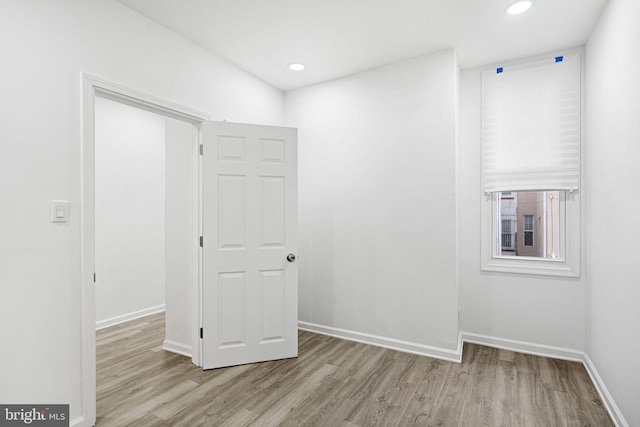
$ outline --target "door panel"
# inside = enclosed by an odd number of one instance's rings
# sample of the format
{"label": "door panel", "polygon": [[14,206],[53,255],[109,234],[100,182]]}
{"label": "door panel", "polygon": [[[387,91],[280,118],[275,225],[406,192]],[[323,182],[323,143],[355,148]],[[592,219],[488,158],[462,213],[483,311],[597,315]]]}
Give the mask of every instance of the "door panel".
{"label": "door panel", "polygon": [[261,229],[262,241],[261,249],[272,248],[284,248],[286,244],[286,183],[284,177],[261,176],[261,193],[262,197],[261,209],[263,216],[262,221],[259,225]]}
{"label": "door panel", "polygon": [[219,214],[218,225],[219,247],[221,250],[238,249],[242,249],[246,248],[246,240],[247,226],[246,221],[247,217],[245,200],[247,196],[246,191],[246,176],[238,175],[218,175],[218,198]]}
{"label": "door panel", "polygon": [[297,356],[297,264],[287,261],[287,255],[297,251],[297,134],[296,129],[220,122],[205,122],[202,126],[203,155],[202,160],[202,221],[204,244],[202,250],[203,281],[202,285],[203,367],[207,369]]}
{"label": "door panel", "polygon": [[218,348],[226,348],[231,347],[246,346],[246,315],[245,311],[246,291],[246,276],[245,272],[240,272],[236,273],[220,273],[218,276],[218,292],[219,306],[217,307],[218,313],[217,317],[220,330]]}
{"label": "door panel", "polygon": [[278,270],[274,271],[261,271],[261,295],[262,299],[261,310],[261,315],[262,333],[260,337],[260,342],[263,343],[270,341],[281,341],[286,339],[286,330],[285,326],[286,318],[286,283],[284,270]]}

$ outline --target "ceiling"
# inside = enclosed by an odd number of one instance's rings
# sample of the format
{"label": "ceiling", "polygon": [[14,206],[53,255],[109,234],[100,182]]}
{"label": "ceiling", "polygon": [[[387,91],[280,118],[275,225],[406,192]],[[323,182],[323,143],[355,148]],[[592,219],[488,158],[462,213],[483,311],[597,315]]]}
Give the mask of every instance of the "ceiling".
{"label": "ceiling", "polygon": [[[509,16],[504,11],[510,0],[117,0],[121,3],[195,42],[281,90],[288,90],[336,78],[447,48],[456,48],[461,69],[583,45],[607,0],[537,0],[533,8],[523,15]],[[289,63],[303,63],[307,67],[302,73],[288,70]]]}

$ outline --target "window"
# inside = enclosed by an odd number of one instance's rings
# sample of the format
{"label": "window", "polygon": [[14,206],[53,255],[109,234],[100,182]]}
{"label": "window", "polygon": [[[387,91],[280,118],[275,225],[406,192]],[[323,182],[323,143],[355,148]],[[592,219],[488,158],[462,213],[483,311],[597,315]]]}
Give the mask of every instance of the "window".
{"label": "window", "polygon": [[534,227],[533,223],[534,215],[524,215],[524,246],[532,247],[534,246],[533,239]]}
{"label": "window", "polygon": [[511,231],[512,227],[511,226],[512,220],[506,220],[502,219],[502,242],[501,246],[502,250],[503,251],[513,250],[514,236]]}
{"label": "window", "polygon": [[496,247],[497,251],[496,256],[511,256],[556,259],[562,258],[560,251],[560,243],[564,228],[565,218],[560,205],[561,193],[564,199],[564,192],[554,191],[528,192],[510,192],[506,197],[504,192],[500,192],[496,206],[495,218],[500,225],[500,245]]}
{"label": "window", "polygon": [[580,276],[580,159],[581,109],[580,54],[573,54],[546,58],[484,71],[482,77],[482,176],[485,196],[482,211],[482,270],[493,271],[568,276]]}

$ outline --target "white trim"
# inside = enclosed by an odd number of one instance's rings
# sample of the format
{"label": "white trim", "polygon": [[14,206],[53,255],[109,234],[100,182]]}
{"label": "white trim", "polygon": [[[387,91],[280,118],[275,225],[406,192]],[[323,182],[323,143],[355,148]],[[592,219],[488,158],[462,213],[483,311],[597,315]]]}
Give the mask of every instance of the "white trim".
{"label": "white trim", "polygon": [[163,343],[162,349],[167,351],[186,356],[191,358],[193,350],[192,346],[165,339]]}
{"label": "white trim", "polygon": [[69,427],[83,426],[87,426],[90,425],[86,423],[86,419],[82,416],[79,416],[70,421]]}
{"label": "white trim", "polygon": [[461,359],[461,349],[460,340],[458,340],[457,350],[453,350],[416,343],[385,337],[317,324],[302,321],[298,321],[298,328],[302,330],[343,339],[399,351],[414,354],[435,358],[452,362],[460,363]]}
{"label": "white trim", "polygon": [[85,80],[91,83],[95,91],[101,97],[122,103],[168,117],[189,122],[194,124],[209,119],[209,115],[202,111],[188,107],[125,87],[87,74],[83,74]]}
{"label": "white trim", "polygon": [[583,352],[570,349],[527,342],[507,339],[466,332],[461,333],[463,342],[471,343],[533,355],[571,361],[583,362],[584,358]]}
{"label": "white trim", "polygon": [[585,352],[583,363],[600,397],[615,425],[619,427],[629,427],[629,425],[623,416],[604,383],[590,357]]}
{"label": "white trim", "polygon": [[99,321],[96,321],[95,327],[97,331],[98,330],[143,317],[165,311],[165,304],[160,304],[162,305],[155,306],[140,310],[116,316]]}
{"label": "white trim", "polygon": [[81,142],[80,146],[81,156],[81,172],[80,217],[81,229],[80,233],[81,247],[81,317],[82,360],[81,381],[81,395],[82,425],[94,425],[96,420],[96,357],[95,322],[95,289],[94,285],[95,263],[95,183],[94,179],[95,161],[94,143],[95,135],[95,124],[94,120],[95,106],[95,89],[91,80],[84,73],[81,77]]}
{"label": "white trim", "polygon": [[[95,124],[95,97],[99,96],[191,123],[196,124],[208,119],[209,114],[146,94],[81,72],[80,76],[81,92],[81,107],[80,178],[80,241],[81,245],[80,260],[81,282],[81,335],[82,339],[81,368],[81,416],[77,418],[77,424],[92,426],[96,420],[96,390],[95,289],[93,280],[95,269]],[[199,355],[200,340],[196,340],[194,352]]]}
{"label": "white trim", "polygon": [[[192,323],[193,327],[192,342],[192,361],[197,367],[202,367],[204,358],[203,351],[203,341],[200,337],[199,331],[203,324],[203,284],[204,280],[203,271],[203,247],[197,244],[193,256],[197,261],[194,271],[197,269],[197,288],[193,294],[193,303],[196,308],[193,312]],[[198,186],[196,200],[193,201],[195,210],[192,225],[195,232],[195,242],[201,236],[203,236],[203,220],[202,215],[203,209],[202,205],[203,197],[202,161],[204,157],[200,155],[200,147],[203,143],[202,128],[202,124],[196,126],[196,159],[193,165],[192,171],[193,173],[192,177]]]}

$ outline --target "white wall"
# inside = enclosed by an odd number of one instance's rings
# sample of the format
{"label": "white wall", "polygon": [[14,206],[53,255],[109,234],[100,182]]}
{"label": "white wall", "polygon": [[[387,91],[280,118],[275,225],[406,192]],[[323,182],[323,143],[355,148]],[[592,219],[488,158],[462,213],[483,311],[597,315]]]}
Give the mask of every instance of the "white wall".
{"label": "white wall", "polygon": [[166,277],[165,348],[192,355],[192,342],[195,329],[192,323],[194,311],[197,307],[194,303],[195,294],[193,284],[196,279],[197,263],[197,246],[195,245],[198,225],[197,220],[197,174],[197,165],[193,164],[197,151],[194,126],[177,120],[167,119],[165,128],[166,146],[166,203],[165,207],[166,217],[165,229]]}
{"label": "white wall", "polygon": [[458,222],[459,232],[458,253],[461,326],[462,331],[499,338],[584,351],[586,308],[585,278],[576,279],[484,272],[480,271],[481,223],[481,202],[483,197],[481,171],[481,69],[461,71],[460,94],[458,162]]}
{"label": "white wall", "polygon": [[[112,0],[3,0],[0,18],[0,48],[5,66],[0,70],[0,198],[3,207],[0,211],[0,333],[3,341],[0,357],[0,403],[40,402],[71,403],[71,419],[81,416],[81,365],[80,196],[81,192],[80,93],[81,71],[157,96],[209,112],[213,119],[280,125],[282,121],[282,93],[179,36],[153,23]],[[50,220],[51,199],[71,201],[70,223],[53,225]]]}
{"label": "white wall", "polygon": [[588,131],[586,176],[589,191],[587,201],[587,272],[589,285],[590,319],[588,353],[617,405],[631,427],[640,425],[640,340],[640,325],[638,263],[640,259],[640,229],[636,226],[640,204],[638,186],[640,179],[638,164],[640,156],[640,52],[637,47],[640,36],[640,3],[636,0],[610,0],[586,46],[587,127]]}
{"label": "white wall", "polygon": [[137,312],[143,312],[164,305],[165,301],[165,119],[158,115],[98,97],[95,103],[95,163],[96,219],[95,227],[96,239],[96,271],[98,278],[96,285],[96,323],[98,327],[115,323],[135,317]]}
{"label": "white wall", "polygon": [[299,319],[307,322],[448,349],[456,349],[458,335],[455,240],[455,154],[457,65],[453,49],[285,93],[286,125],[299,127],[299,269]]}
{"label": "white wall", "polygon": [[[458,262],[463,331],[578,349],[585,349],[585,330],[589,331],[586,348],[631,426],[640,423],[638,386],[638,290],[633,261],[639,258],[638,229],[633,227],[637,202],[634,185],[640,178],[637,166],[640,114],[639,63],[637,48],[639,5],[635,0],[611,0],[587,47],[587,225],[588,327],[584,278],[576,280],[481,273],[479,267],[480,223],[480,71],[462,72],[458,161],[454,161],[455,123],[455,57],[450,50],[289,93],[287,97],[287,124],[300,127],[300,319],[311,322],[454,349],[457,332],[455,266]],[[0,18],[0,50],[7,65],[0,70],[0,201],[0,335],[3,341],[0,357],[0,401],[6,403],[42,402],[71,404],[71,419],[81,416],[80,189],[80,71],[157,96],[210,112],[213,119],[282,125],[282,93],[210,54],[194,44],[110,0],[6,0]],[[71,201],[70,223],[50,223],[50,200]],[[459,233],[457,258],[455,232],[457,222]],[[624,224],[622,234],[611,225]]]}

